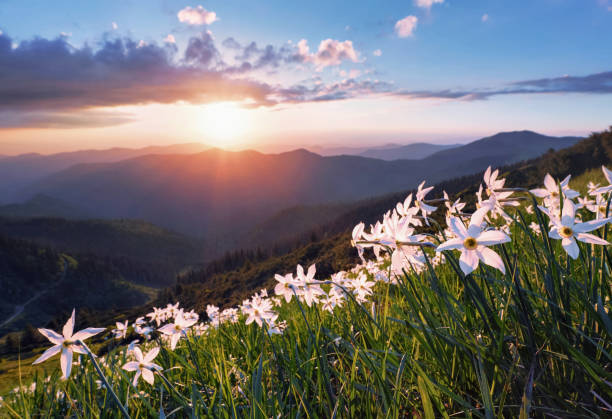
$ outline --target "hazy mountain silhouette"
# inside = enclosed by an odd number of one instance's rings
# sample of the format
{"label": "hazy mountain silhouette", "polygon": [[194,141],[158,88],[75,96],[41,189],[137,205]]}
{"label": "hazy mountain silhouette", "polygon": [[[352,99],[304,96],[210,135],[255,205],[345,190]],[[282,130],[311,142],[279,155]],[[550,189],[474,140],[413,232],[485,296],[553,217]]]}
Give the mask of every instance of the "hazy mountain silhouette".
{"label": "hazy mountain silhouette", "polygon": [[207,150],[209,146],[199,143],[187,143],[163,146],[151,146],[137,149],[127,148],[114,148],[103,150],[84,150],[46,155],[34,153],[0,157],[0,202],[13,202],[15,192],[27,185],[44,177],[77,164],[90,163],[115,162],[126,159],[149,154],[190,154]]}
{"label": "hazy mountain silhouette", "polygon": [[422,159],[432,155],[437,152],[448,149],[460,147],[462,144],[441,144],[419,143],[411,143],[413,144],[384,148],[375,148],[369,149],[359,154],[360,156],[380,159],[385,160],[414,159]]}
{"label": "hazy mountain silhouette", "polygon": [[355,156],[339,156],[325,157],[303,150],[277,154],[264,154],[253,151],[231,152],[215,149],[188,155],[148,155],[113,163],[80,164],[50,176],[25,190],[25,197],[42,193],[80,207],[95,216],[113,218],[127,217],[141,219],[184,233],[206,236],[208,242],[218,241],[221,247],[237,234],[244,234],[272,215],[292,206],[351,201],[414,187],[423,179],[435,182],[477,172],[489,165],[501,165],[537,156],[552,148],[558,149],[574,144],[578,139],[549,137],[526,131],[498,134],[454,149],[441,151],[421,160],[406,160],[386,161]]}
{"label": "hazy mountain silhouette", "polygon": [[369,150],[381,150],[392,149],[397,148],[402,146],[402,144],[392,143],[389,143],[376,146],[316,146],[304,147],[308,150],[317,154],[324,156],[349,155],[361,155],[365,152]]}

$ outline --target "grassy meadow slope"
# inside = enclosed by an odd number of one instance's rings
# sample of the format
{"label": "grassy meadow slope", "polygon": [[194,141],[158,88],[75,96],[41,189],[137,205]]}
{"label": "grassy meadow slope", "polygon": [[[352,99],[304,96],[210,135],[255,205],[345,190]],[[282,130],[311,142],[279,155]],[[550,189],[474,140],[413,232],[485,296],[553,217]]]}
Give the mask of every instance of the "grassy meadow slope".
{"label": "grassy meadow slope", "polygon": [[[99,356],[99,371],[84,357],[68,380],[60,380],[57,368],[45,382],[49,364],[59,365],[56,356],[41,366],[33,390],[26,387],[4,398],[7,415],[18,417],[45,414],[59,416],[83,415],[120,417],[119,404],[134,417],[168,415],[203,417],[424,417],[608,417],[612,410],[607,400],[611,399],[612,320],[609,313],[611,260],[607,247],[580,244],[578,258],[570,259],[559,241],[537,234],[529,223],[534,223],[545,232],[549,221],[539,209],[532,215],[520,208],[510,210],[517,217],[507,225],[502,219],[488,221],[490,234],[508,228],[509,242],[486,245],[500,256],[502,267],[481,266],[467,274],[455,251],[444,251],[444,258],[433,259],[433,251],[422,248],[429,260],[422,270],[405,269],[396,275],[389,274],[389,258],[342,274],[341,302],[333,308],[303,298],[313,285],[295,285],[299,290],[289,302],[275,302],[262,295],[253,297],[253,291],[274,286],[273,273],[295,272],[295,263],[317,263],[316,279],[325,280],[336,271],[353,267],[357,258],[347,231],[357,221],[374,222],[406,194],[370,200],[329,225],[329,237],[311,243],[285,255],[243,264],[239,269],[195,272],[159,297],[156,306],[178,299],[186,309],[196,308],[203,321],[205,304],[215,303],[229,305],[249,296],[236,320],[219,320],[217,325],[190,326],[174,348],[162,336],[140,344],[144,352],[160,350],[154,361],[160,368],[152,375],[154,386],[140,380],[135,389],[131,383],[135,374],[121,369],[132,357],[125,346],[135,337],[134,333],[119,341],[110,339],[108,331],[91,340],[91,347]],[[508,180],[505,186],[527,188],[540,186],[547,171],[559,179],[569,173],[576,175],[576,187],[584,187],[588,172],[612,161],[612,130],[593,135],[569,149],[549,153],[538,159],[501,168],[500,175]],[[480,174],[438,184],[436,190],[460,195],[469,204],[465,211],[473,212],[473,193],[482,179]],[[110,324],[101,312],[98,317],[78,318],[77,328]],[[181,330],[182,319],[171,309],[166,330]],[[131,322],[149,307],[121,314]],[[592,232],[601,238],[609,234],[609,226]],[[109,378],[106,388],[97,387],[94,380]],[[42,352],[40,348],[24,354],[29,360]],[[582,208],[583,222],[594,217]],[[14,359],[6,370],[14,378]],[[278,325],[280,333],[272,333],[271,323]],[[52,328],[60,330],[63,322],[53,322]],[[320,284],[331,295],[331,284]],[[268,324],[269,314],[277,317]],[[435,227],[418,232],[434,232]],[[30,385],[32,374],[23,384]]]}

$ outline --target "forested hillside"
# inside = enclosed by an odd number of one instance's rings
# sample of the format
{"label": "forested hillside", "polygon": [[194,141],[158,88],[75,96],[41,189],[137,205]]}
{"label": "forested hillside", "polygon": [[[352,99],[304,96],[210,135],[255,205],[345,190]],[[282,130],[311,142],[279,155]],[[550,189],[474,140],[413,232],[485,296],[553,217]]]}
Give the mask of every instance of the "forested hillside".
{"label": "forested hillside", "polygon": [[144,304],[154,294],[141,287],[136,287],[127,281],[116,266],[91,256],[83,255],[70,256],[50,248],[23,241],[0,236],[0,324],[0,336],[10,331],[21,330],[29,324],[42,325],[67,312],[76,306],[96,310],[124,309]]}
{"label": "forested hillside", "polygon": [[166,230],[146,222],[135,220],[70,220],[59,218],[42,218],[0,217],[0,234],[36,242],[44,246],[49,246],[59,251],[75,254],[89,254],[115,267],[124,277],[132,282],[159,287],[173,284],[176,276],[181,270],[191,265],[200,264],[210,257],[205,248],[203,241]]}

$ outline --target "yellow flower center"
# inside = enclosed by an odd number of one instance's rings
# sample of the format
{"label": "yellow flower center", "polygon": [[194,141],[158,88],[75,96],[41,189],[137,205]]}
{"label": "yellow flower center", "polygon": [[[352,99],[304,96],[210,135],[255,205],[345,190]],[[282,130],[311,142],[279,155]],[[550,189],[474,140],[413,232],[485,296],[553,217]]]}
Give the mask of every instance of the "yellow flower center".
{"label": "yellow flower center", "polygon": [[559,192],[555,191],[554,190],[551,194],[552,197],[555,198],[559,197]]}
{"label": "yellow flower center", "polygon": [[569,238],[573,236],[573,231],[570,227],[564,226],[560,229],[560,231],[559,232],[561,236],[565,238]]}
{"label": "yellow flower center", "polygon": [[464,241],[463,243],[464,247],[468,250],[474,250],[476,249],[478,244],[476,239],[472,237],[467,237]]}
{"label": "yellow flower center", "polygon": [[72,345],[73,342],[69,341],[70,340],[65,340],[62,344],[63,347],[68,348],[69,348],[71,344]]}
{"label": "yellow flower center", "polygon": [[180,331],[181,329],[182,328],[178,325],[175,325],[175,330]]}

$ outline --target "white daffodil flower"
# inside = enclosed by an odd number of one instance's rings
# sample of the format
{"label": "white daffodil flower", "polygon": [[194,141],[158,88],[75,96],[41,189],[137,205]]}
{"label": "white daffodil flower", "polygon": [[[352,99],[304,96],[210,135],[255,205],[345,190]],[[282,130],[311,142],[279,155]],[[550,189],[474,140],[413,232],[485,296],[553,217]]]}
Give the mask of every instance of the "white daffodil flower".
{"label": "white daffodil flower", "polygon": [[450,227],[456,238],[451,239],[437,247],[436,251],[439,252],[446,250],[456,249],[461,251],[460,261],[460,266],[463,272],[467,275],[476,269],[480,261],[505,273],[505,268],[502,260],[498,254],[487,247],[498,244],[505,243],[510,241],[510,237],[501,231],[493,230],[483,230],[482,226],[483,220],[490,208],[484,207],[475,212],[472,216],[469,225],[467,229],[459,218],[455,217],[451,217],[450,222]]}
{"label": "white daffodil flower", "polygon": [[114,335],[115,339],[122,339],[126,338],[127,333],[128,329],[128,322],[127,319],[124,323],[118,322],[116,322],[116,328],[111,331]]}
{"label": "white daffodil flower", "polygon": [[181,336],[186,336],[186,332],[191,326],[197,322],[197,320],[193,319],[188,320],[184,318],[180,312],[174,320],[174,323],[169,323],[157,330],[166,335],[170,338],[171,349],[174,350],[178,341]]}
{"label": "white daffodil flower", "polygon": [[276,295],[284,297],[285,301],[289,303],[294,295],[297,294],[298,287],[298,283],[294,280],[293,275],[290,273],[283,276],[278,274],[275,275],[275,278],[278,283],[275,287],[274,291]]}
{"label": "white daffodil flower", "polygon": [[254,296],[247,304],[243,305],[243,312],[247,317],[245,324],[250,324],[255,321],[261,328],[264,322],[271,325],[278,316],[273,310],[273,303],[268,299],[263,299],[258,296]]}
{"label": "white daffodil flower", "polygon": [[602,166],[602,170],[605,177],[609,184],[608,186],[601,187],[597,189],[594,190],[593,194],[597,194],[597,195],[606,193],[611,191],[612,189],[612,171],[607,168],[608,167]]}
{"label": "white daffodil flower", "polygon": [[61,368],[63,375],[62,377],[65,381],[70,375],[72,366],[73,352],[81,354],[88,354],[77,341],[83,341],[91,337],[104,331],[104,328],[87,328],[73,334],[75,322],[75,310],[73,309],[72,315],[65,324],[61,335],[49,329],[42,328],[37,330],[55,345],[48,349],[38,358],[32,364],[38,364],[61,352],[60,361]]}
{"label": "white daffodil flower", "polygon": [[[590,211],[596,214],[596,219],[601,219],[606,218],[608,211],[608,207],[607,200],[603,194],[597,194],[594,201],[590,200],[587,198],[581,201],[579,200],[583,207],[587,208]],[[612,207],[610,211],[612,213]]]}
{"label": "white daffodil flower", "polygon": [[426,195],[435,187],[431,186],[424,189],[425,181],[423,181],[418,187],[417,192],[415,196],[415,206],[421,211],[421,215],[424,219],[427,225],[429,225],[428,214],[433,212],[438,208],[433,206],[429,205],[424,202]]}
{"label": "white daffodil flower", "polygon": [[561,219],[551,218],[553,226],[549,232],[549,237],[562,241],[562,245],[569,256],[573,259],[577,259],[579,255],[580,251],[576,241],[577,240],[587,243],[602,245],[610,244],[607,241],[592,234],[587,233],[599,228],[612,220],[612,217],[585,222],[576,222],[576,210],[575,205],[570,199],[566,198],[563,205],[562,214]]}
{"label": "white daffodil flower", "polygon": [[159,326],[164,320],[165,319],[164,310],[156,307],[154,307],[152,312],[147,314],[146,316],[149,317],[152,322],[155,321],[156,324],[159,328]]}
{"label": "white daffodil flower", "polygon": [[545,188],[538,188],[530,190],[531,193],[536,196],[544,199],[544,205],[550,209],[557,209],[559,206],[561,201],[559,195],[560,186],[564,197],[564,198],[575,199],[581,194],[569,188],[569,182],[571,178],[570,174],[558,184],[552,176],[547,173],[544,179],[544,184]]}
{"label": "white daffodil flower", "polygon": [[367,301],[366,297],[372,294],[372,288],[375,284],[375,282],[369,281],[367,275],[362,272],[356,278],[352,280],[349,286],[352,288],[355,299],[359,302],[363,302]]}
{"label": "white daffodil flower", "polygon": [[[418,206],[414,207],[411,207],[413,196],[411,192],[404,201],[396,204],[396,210],[399,215],[403,217],[407,217],[408,219],[412,219],[419,211]],[[434,187],[430,187],[429,190],[430,190]]]}
{"label": "white daffodil flower", "polygon": [[443,196],[445,200],[445,205],[447,209],[447,215],[446,213],[447,218],[453,215],[461,212],[464,208],[466,204],[461,202],[461,200],[459,197],[456,201],[452,202],[449,197],[446,191],[443,191]]}
{"label": "white daffodil flower", "polygon": [[132,383],[135,388],[141,375],[145,381],[151,385],[154,385],[154,377],[153,370],[162,370],[162,367],[157,364],[152,362],[155,359],[159,352],[159,347],[155,347],[143,356],[141,349],[138,347],[133,348],[133,354],[136,360],[126,363],[122,368],[127,371],[136,371]]}
{"label": "white daffodil flower", "polygon": [[298,264],[295,280],[299,287],[300,292],[298,294],[303,301],[310,307],[311,307],[313,303],[317,303],[320,296],[326,295],[318,283],[314,278],[316,271],[316,267],[313,263],[308,269],[307,274],[305,274],[303,267]]}
{"label": "white daffodil flower", "polygon": [[[498,168],[493,171],[490,165],[486,170],[484,174],[483,179],[485,183],[486,188],[486,192],[488,196],[494,196],[498,193],[497,190],[503,188],[505,183],[505,179],[497,179],[499,172]],[[507,194],[512,194],[512,192],[503,192],[505,198]]]}

